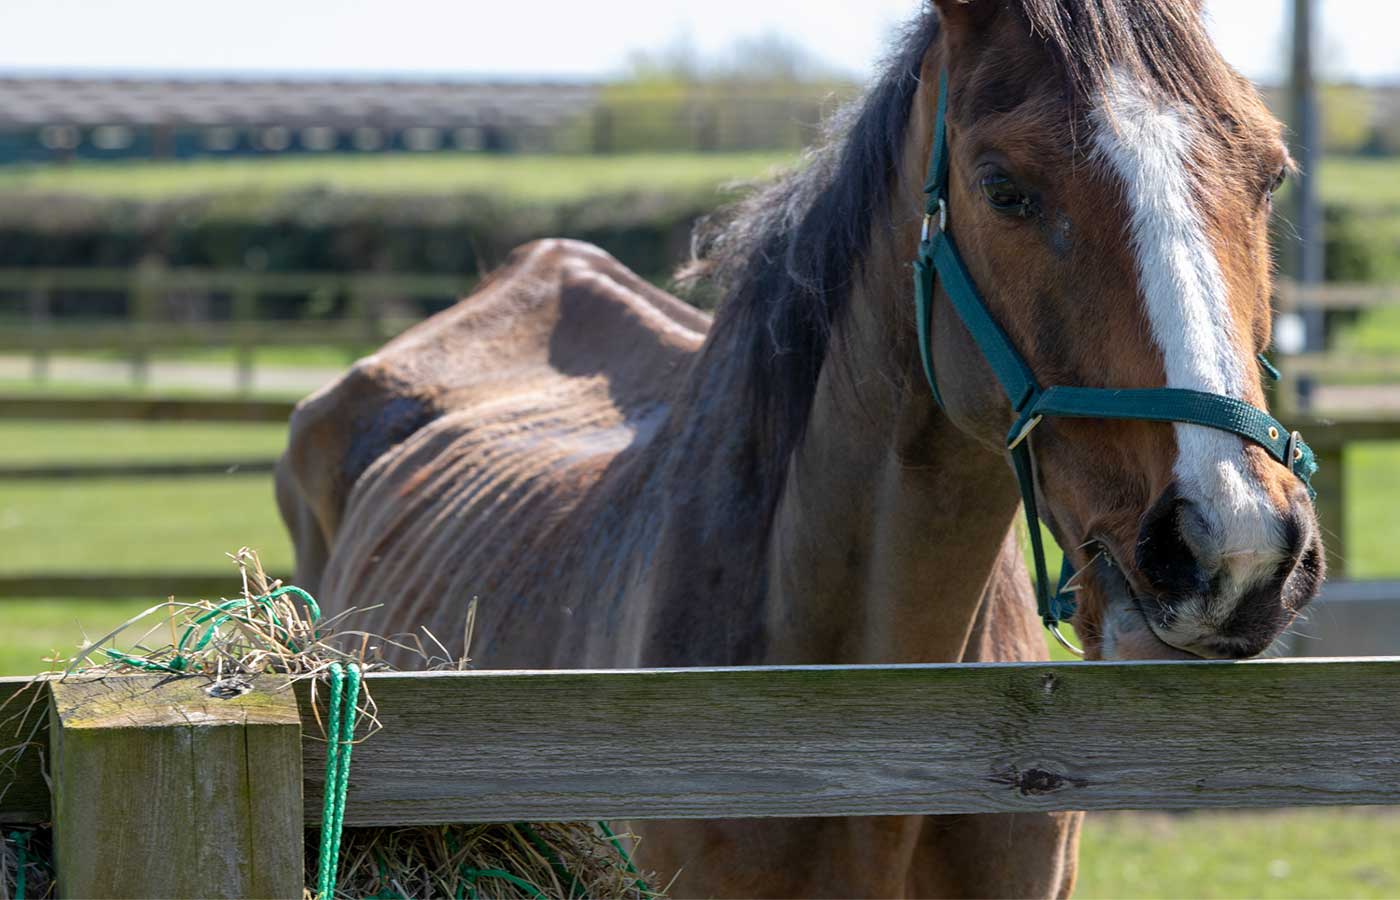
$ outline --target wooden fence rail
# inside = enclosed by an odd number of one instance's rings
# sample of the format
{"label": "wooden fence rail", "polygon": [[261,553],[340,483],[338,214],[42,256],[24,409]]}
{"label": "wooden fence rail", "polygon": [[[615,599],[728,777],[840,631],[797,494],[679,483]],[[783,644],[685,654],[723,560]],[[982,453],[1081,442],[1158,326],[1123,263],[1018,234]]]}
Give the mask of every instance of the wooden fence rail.
{"label": "wooden fence rail", "polygon": [[1305,308],[1317,308],[1331,310],[1367,309],[1390,305],[1400,305],[1400,284],[1336,284],[1302,285],[1289,281],[1281,281],[1276,288],[1276,306],[1281,311],[1293,311]]}
{"label": "wooden fence rail", "polygon": [[[99,350],[124,352],[132,358],[132,381],[144,384],[150,354],[160,351],[210,347],[232,348],[237,354],[239,390],[253,388],[254,351],[267,347],[309,345],[340,347],[351,353],[370,351],[413,320],[388,322],[388,302],[424,298],[448,303],[469,293],[476,277],[417,273],[321,272],[273,273],[239,269],[168,268],[155,263],[128,268],[79,268],[0,269],[0,293],[22,297],[25,325],[0,328],[0,352],[25,352],[34,356],[33,374],[41,381],[47,377],[50,354]],[[264,295],[339,296],[347,299],[342,313],[333,319],[261,321],[258,302]],[[53,315],[53,297],[64,293],[93,292],[126,297],[125,315],[115,321],[72,323]],[[229,297],[229,318],[220,320],[183,321],[170,317],[165,299],[174,296],[208,298],[218,295]]]}
{"label": "wooden fence rail", "polygon": [[[393,825],[499,821],[952,813],[1077,809],[1165,809],[1400,803],[1400,659],[1205,663],[1107,663],[382,674],[366,677],[384,728],[355,749],[346,824]],[[48,820],[50,805],[36,747],[26,755],[0,805],[2,823]],[[304,819],[319,820],[324,757],[306,681],[295,686],[303,724]],[[134,704],[163,678],[119,679],[122,703]],[[22,680],[0,680],[0,698],[20,692]]]}
{"label": "wooden fence rail", "polygon": [[29,394],[0,394],[0,419],[149,421],[275,423],[287,423],[295,405],[294,401],[217,397],[44,396]]}
{"label": "wooden fence rail", "polygon": [[0,481],[66,480],[81,479],[122,479],[189,478],[228,475],[269,475],[275,471],[276,460],[267,458],[245,458],[191,462],[150,462],[128,461],[83,463],[0,464]]}
{"label": "wooden fence rail", "polygon": [[[365,679],[383,728],[358,744],[350,774],[345,824],[392,827],[443,823],[1011,812],[1076,809],[1151,809],[1400,804],[1400,659],[1234,663],[1110,663],[532,672],[455,672],[373,675]],[[96,682],[79,678],[36,685],[27,700],[21,680],[0,680],[8,743],[31,739],[0,780],[0,825],[52,822],[60,891],[65,896],[300,896],[303,882],[302,827],[320,821],[324,755],[309,681],[290,686],[270,676],[247,688],[201,677],[117,676]],[[131,809],[147,824],[132,828]]]}

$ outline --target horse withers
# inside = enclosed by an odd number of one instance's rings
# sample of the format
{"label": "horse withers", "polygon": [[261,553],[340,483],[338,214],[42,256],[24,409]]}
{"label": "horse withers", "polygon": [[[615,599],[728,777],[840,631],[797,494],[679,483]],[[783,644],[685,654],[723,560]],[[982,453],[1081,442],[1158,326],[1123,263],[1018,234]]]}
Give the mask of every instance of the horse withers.
{"label": "horse withers", "polygon": [[[920,359],[911,286],[941,75],[947,74],[948,222],[991,315],[1044,384],[1196,390],[1263,407],[1255,357],[1270,341],[1269,197],[1290,166],[1278,124],[1209,43],[1196,0],[940,0],[915,20],[878,81],[795,170],[703,228],[688,276],[722,298],[712,319],[644,282],[599,249],[554,240],[522,247],[467,300],[408,331],[296,409],[277,496],[297,545],[297,579],[333,611],[383,602],[360,623],[383,634],[427,625],[436,636],[461,635],[470,600],[480,598],[471,654],[478,666],[501,668],[890,663],[1043,660],[1046,651],[1014,525],[1020,502],[1004,441],[1015,416],[986,360],[939,286],[933,300],[931,349],[942,405],[931,397]],[[1264,650],[1315,594],[1323,574],[1318,525],[1299,479],[1257,445],[1202,425],[1046,418],[1028,437],[1041,513],[1079,571],[1075,626],[1091,658],[1242,657]],[[641,864],[677,879],[674,893],[716,896],[1068,895],[1074,882],[1079,814],[636,823]]]}

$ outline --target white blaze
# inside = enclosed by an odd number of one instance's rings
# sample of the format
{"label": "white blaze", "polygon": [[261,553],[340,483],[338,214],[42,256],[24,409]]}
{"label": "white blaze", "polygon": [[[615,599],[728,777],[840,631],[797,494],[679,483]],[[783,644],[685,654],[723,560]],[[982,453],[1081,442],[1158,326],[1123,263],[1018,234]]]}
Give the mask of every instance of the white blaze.
{"label": "white blaze", "polygon": [[[1196,134],[1193,113],[1156,99],[1138,81],[1120,72],[1110,85],[1106,102],[1095,114],[1095,147],[1098,155],[1123,182],[1141,290],[1155,342],[1163,355],[1168,387],[1195,390],[1244,399],[1247,372],[1233,340],[1234,329],[1221,268],[1200,213],[1193,200],[1192,155]],[[1196,425],[1175,424],[1178,455],[1174,471],[1183,497],[1196,501],[1216,535],[1223,560],[1235,584],[1221,593],[1229,598],[1272,569],[1283,550],[1273,509],[1263,488],[1247,471],[1243,441],[1234,435]],[[1234,609],[1232,600],[1222,609],[1202,609],[1207,604],[1194,604],[1202,618],[1222,618]]]}

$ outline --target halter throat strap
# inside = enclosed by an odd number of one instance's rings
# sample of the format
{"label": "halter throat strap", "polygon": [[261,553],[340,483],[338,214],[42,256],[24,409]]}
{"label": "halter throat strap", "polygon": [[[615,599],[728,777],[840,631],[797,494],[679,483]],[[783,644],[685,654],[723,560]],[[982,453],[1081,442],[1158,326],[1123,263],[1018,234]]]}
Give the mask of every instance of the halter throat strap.
{"label": "halter throat strap", "polygon": [[915,263],[916,324],[921,361],[935,401],[942,407],[933,361],[932,327],[933,305],[938,281],[1001,385],[1016,417],[1005,441],[1021,491],[1034,563],[1038,611],[1045,625],[1063,642],[1056,625],[1074,616],[1075,608],[1072,566],[1066,554],[1058,589],[1050,590],[1037,501],[1035,463],[1031,450],[1031,433],[1047,417],[1131,420],[1192,424],[1232,433],[1263,448],[1271,457],[1294,473],[1314,497],[1310,481],[1318,466],[1313,452],[1296,432],[1290,432],[1266,412],[1233,397],[1175,388],[1133,389],[1040,386],[1021,354],[987,307],[963,261],[950,230],[948,191],[950,163],[947,135],[948,79],[946,72],[940,76],[937,111],[925,196],[925,214],[919,251]]}

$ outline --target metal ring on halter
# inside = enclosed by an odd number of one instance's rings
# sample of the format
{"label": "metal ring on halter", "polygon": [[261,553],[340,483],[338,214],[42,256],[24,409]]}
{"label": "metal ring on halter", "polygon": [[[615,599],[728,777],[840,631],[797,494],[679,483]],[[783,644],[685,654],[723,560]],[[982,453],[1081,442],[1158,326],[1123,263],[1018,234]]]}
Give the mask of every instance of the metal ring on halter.
{"label": "metal ring on halter", "polygon": [[[948,216],[947,201],[941,197],[938,201],[939,208],[937,222],[937,233],[946,232]],[[926,244],[934,233],[932,227],[934,220],[933,213],[924,215],[921,232],[921,242]]]}
{"label": "metal ring on halter", "polygon": [[1008,450],[1013,450],[1028,438],[1031,433],[1043,420],[1044,416],[1036,415],[1028,421],[1008,445]]}
{"label": "metal ring on halter", "polygon": [[1065,638],[1059,629],[1059,623],[1048,624],[1048,629],[1060,645],[1073,654],[1081,658],[1086,656],[1085,652],[1072,644]]}

